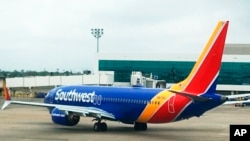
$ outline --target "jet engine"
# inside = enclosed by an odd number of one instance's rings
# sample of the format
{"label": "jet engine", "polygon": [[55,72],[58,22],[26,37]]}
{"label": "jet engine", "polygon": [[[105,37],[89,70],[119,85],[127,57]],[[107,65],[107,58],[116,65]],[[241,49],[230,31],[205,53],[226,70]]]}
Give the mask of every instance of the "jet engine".
{"label": "jet engine", "polygon": [[51,113],[52,121],[57,124],[68,126],[73,126],[77,124],[80,120],[80,116],[70,112],[67,114],[66,114],[58,109],[56,108],[54,108]]}

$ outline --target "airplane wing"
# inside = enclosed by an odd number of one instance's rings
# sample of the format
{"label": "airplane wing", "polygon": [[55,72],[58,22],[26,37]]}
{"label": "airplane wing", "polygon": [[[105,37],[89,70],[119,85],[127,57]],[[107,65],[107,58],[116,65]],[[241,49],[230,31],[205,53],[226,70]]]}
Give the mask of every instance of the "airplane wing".
{"label": "airplane wing", "polygon": [[61,111],[65,112],[67,115],[67,112],[74,112],[72,113],[80,114],[82,116],[94,117],[99,119],[104,118],[106,119],[115,120],[115,119],[114,115],[101,109],[93,107],[86,107],[76,106],[60,105],[56,105],[55,107],[59,109]]}
{"label": "airplane wing", "polygon": [[115,120],[115,118],[113,114],[98,108],[92,107],[90,107],[74,106],[68,105],[52,104],[44,103],[32,102],[18,101],[11,100],[11,98],[8,90],[6,86],[5,81],[3,84],[3,88],[5,96],[5,101],[1,109],[2,110],[4,110],[8,105],[13,104],[25,105],[34,106],[44,107],[51,108],[56,108],[66,114],[70,113],[68,112],[74,113],[80,116],[87,116],[96,118],[100,119],[100,118],[104,119]]}
{"label": "airplane wing", "polygon": [[246,100],[242,101],[227,101],[224,103],[223,104],[227,105],[231,104],[235,104],[246,103],[250,103],[250,100]]}
{"label": "airplane wing", "polygon": [[[250,93],[245,93],[247,94],[242,94],[230,95],[226,96],[228,100],[224,103],[222,103],[226,105],[233,104],[237,104],[250,103]],[[193,95],[190,93],[184,92],[180,92],[168,89],[167,90],[173,93],[175,93],[189,98],[195,102],[197,101],[200,102],[205,101],[209,101],[209,99],[207,98]]]}
{"label": "airplane wing", "polygon": [[105,111],[101,109],[93,107],[89,107],[75,106],[66,105],[52,104],[43,103],[33,102],[15,101],[10,100],[6,100],[3,105],[1,109],[2,110],[4,110],[8,105],[13,104],[25,105],[34,106],[56,108],[61,111],[65,113],[66,114],[70,113],[68,112],[74,113],[81,116],[85,116],[97,118],[102,118],[106,119],[115,120],[115,118],[113,114]]}
{"label": "airplane wing", "polygon": [[231,95],[225,96],[229,99],[223,104],[229,105],[227,104],[237,104],[250,103],[250,93],[245,93],[247,94],[241,94]]}
{"label": "airplane wing", "polygon": [[242,98],[240,97],[244,98],[244,97],[248,98],[246,97],[250,98],[250,93],[245,93],[247,94],[239,94],[231,95],[227,95],[227,96],[229,99],[234,98]]}

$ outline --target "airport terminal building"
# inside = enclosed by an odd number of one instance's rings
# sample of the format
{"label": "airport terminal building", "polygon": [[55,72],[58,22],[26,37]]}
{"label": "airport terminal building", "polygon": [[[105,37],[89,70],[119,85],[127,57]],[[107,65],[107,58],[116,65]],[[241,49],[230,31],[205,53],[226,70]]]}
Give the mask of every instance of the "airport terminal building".
{"label": "airport terminal building", "polygon": [[[200,54],[190,54],[187,53],[183,54],[133,54],[99,54],[98,64],[99,72],[91,74],[70,75],[56,76],[38,76],[22,77],[6,78],[7,86],[13,91],[20,90],[30,92],[44,92],[54,87],[62,85],[93,85],[116,86],[131,86],[137,84],[138,78],[147,83],[140,83],[147,87],[167,87],[173,84],[181,81],[187,77],[194,65],[199,55]],[[226,44],[226,45],[222,61],[222,66],[218,80],[217,91],[222,94],[227,94],[250,93],[250,44]],[[140,72],[140,76],[133,72]]]}
{"label": "airport terminal building", "polygon": [[[144,76],[148,77],[153,76],[154,79],[165,80],[169,84],[178,82],[182,80],[187,77],[191,70],[199,54],[194,55],[190,54],[167,54],[163,55],[155,54],[157,55],[147,54],[146,55],[140,54],[130,54],[126,55],[116,54],[109,55],[105,54],[99,54],[99,71],[114,71],[114,82],[130,82],[131,71],[140,71]],[[217,90],[224,91],[235,91],[236,93],[244,91],[245,92],[250,92],[250,44],[226,44],[224,53],[222,66],[218,80],[218,85]]]}

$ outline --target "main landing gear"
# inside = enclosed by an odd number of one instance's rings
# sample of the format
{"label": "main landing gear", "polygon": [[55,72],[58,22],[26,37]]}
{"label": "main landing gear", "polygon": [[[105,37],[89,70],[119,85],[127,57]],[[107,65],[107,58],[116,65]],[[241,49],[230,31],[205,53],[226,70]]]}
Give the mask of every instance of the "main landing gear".
{"label": "main landing gear", "polygon": [[[97,123],[96,121],[93,126],[93,130],[96,132],[103,131],[103,132],[107,131],[107,124],[105,122],[101,122],[101,120],[99,119],[97,119]],[[134,125],[134,130],[137,131],[143,131],[147,130],[147,123],[145,123],[135,122]]]}
{"label": "main landing gear", "polygon": [[147,123],[145,123],[135,122],[134,125],[134,130],[137,131],[143,131],[147,130]]}
{"label": "main landing gear", "polygon": [[107,124],[105,122],[101,122],[101,120],[98,120],[98,121],[94,123],[93,130],[96,132],[103,131],[107,131]]}

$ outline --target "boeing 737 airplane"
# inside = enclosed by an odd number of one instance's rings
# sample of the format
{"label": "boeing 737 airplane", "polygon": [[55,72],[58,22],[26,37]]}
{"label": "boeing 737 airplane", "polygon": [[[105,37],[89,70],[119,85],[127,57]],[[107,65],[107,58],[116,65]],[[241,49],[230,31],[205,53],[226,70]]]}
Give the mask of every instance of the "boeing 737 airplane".
{"label": "boeing 737 airplane", "polygon": [[5,89],[5,102],[2,107],[3,110],[10,104],[18,104],[36,106],[46,107],[48,108],[54,123],[67,126],[72,126],[78,124],[80,117],[93,117],[96,121],[93,127],[94,131],[107,131],[107,124],[102,120],[118,121],[127,124],[133,124],[135,130],[147,130],[147,123],[162,123],[173,122],[191,118],[192,117],[199,117],[207,111],[216,107],[226,102],[228,98],[227,97],[216,93],[216,89],[217,79],[219,74],[229,21],[220,21],[217,25],[205,47],[198,59],[192,70],[186,79],[178,83],[173,85],[168,89],[156,89],[140,87],[123,87],[101,86],[86,86],[82,85],[62,86],[55,88],[49,91],[44,100],[44,103],[17,101],[11,100],[8,90]]}

